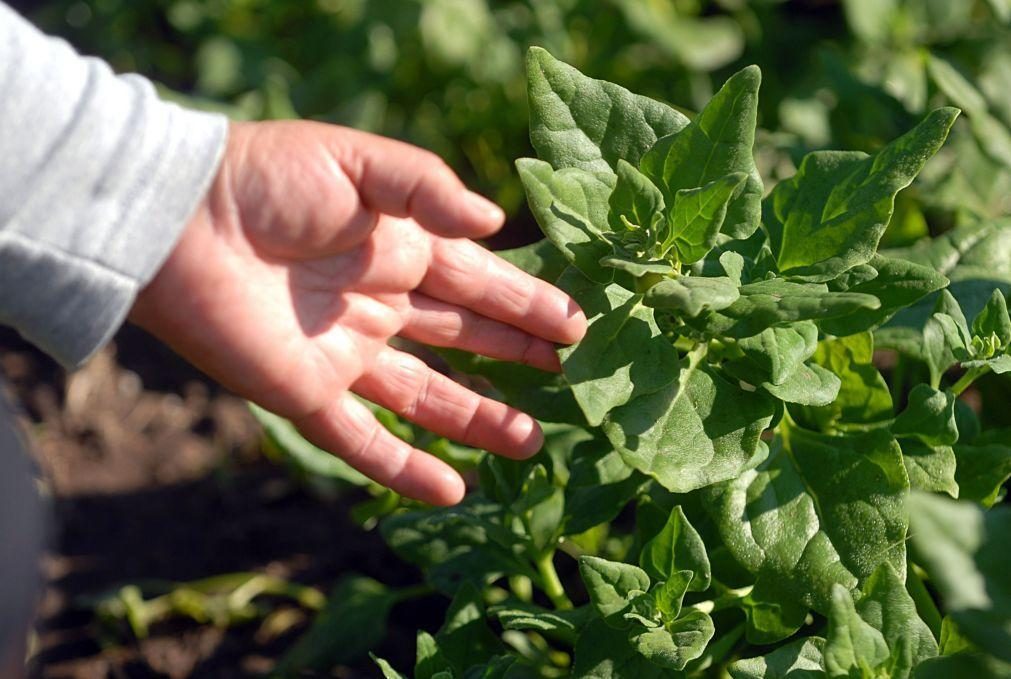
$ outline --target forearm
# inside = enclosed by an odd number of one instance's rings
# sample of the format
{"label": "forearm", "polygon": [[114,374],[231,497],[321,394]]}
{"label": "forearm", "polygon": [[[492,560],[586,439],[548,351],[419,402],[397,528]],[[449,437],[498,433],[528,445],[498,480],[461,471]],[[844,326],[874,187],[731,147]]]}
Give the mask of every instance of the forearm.
{"label": "forearm", "polygon": [[137,76],[116,76],[103,61],[78,56],[65,42],[46,37],[0,2],[0,324],[13,326],[25,337],[69,367],[79,364],[110,337],[125,317],[139,288],[151,279],[169,253],[215,173],[224,144],[227,122],[221,117],[188,111],[159,100],[149,82]]}

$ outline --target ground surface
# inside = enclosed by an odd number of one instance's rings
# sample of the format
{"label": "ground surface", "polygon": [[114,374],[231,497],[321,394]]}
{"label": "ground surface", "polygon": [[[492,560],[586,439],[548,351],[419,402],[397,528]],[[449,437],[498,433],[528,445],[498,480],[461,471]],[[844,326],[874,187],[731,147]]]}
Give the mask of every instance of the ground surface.
{"label": "ground surface", "polygon": [[[69,379],[55,364],[10,333],[0,330],[0,366],[23,407],[43,479],[51,495],[54,532],[44,566],[49,580],[42,603],[33,678],[233,677],[261,676],[298,634],[299,627],[273,640],[253,624],[225,631],[181,621],[156,626],[150,638],[138,642],[125,630],[103,648],[91,613],[76,606],[81,599],[126,582],[151,579],[190,580],[233,571],[256,570],[285,576],[327,590],[339,576],[355,570],[390,584],[406,584],[418,578],[414,570],[391,557],[378,535],[363,532],[346,518],[354,497],[327,501],[306,492],[260,455],[260,432],[240,400],[220,390],[145,334],[127,327],[112,346]],[[403,668],[410,664],[416,628],[438,626],[443,603],[432,599],[402,605],[393,617],[397,624],[379,652]],[[352,677],[379,676],[367,661],[354,668],[337,668],[331,676]]]}

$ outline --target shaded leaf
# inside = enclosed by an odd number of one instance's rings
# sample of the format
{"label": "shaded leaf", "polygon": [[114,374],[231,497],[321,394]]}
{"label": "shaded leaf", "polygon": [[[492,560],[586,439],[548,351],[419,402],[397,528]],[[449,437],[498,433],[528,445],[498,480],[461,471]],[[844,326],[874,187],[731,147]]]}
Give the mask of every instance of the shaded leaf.
{"label": "shaded leaf", "polygon": [[640,553],[639,563],[650,577],[658,581],[668,580],[679,571],[688,570],[693,576],[689,586],[692,591],[704,591],[709,588],[711,577],[710,563],[702,539],[688,520],[680,506],[676,506],[670,514],[664,526],[659,533],[644,545]]}

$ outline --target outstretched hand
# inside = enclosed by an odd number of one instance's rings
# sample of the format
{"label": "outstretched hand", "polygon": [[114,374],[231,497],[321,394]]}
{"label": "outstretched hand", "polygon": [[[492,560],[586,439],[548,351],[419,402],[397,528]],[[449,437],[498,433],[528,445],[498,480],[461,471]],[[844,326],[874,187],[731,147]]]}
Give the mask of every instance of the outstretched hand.
{"label": "outstretched hand", "polygon": [[448,167],[434,155],[403,143],[339,127],[309,122],[233,123],[224,159],[212,187],[166,263],[138,298],[130,317],[229,389],[293,421],[310,441],[340,457],[367,476],[407,496],[435,504],[452,504],[463,498],[464,482],[450,466],[389,434],[353,393],[387,408],[440,435],[513,458],[525,458],[539,450],[543,437],[535,420],[520,412],[469,390],[387,343],[394,336],[557,371],[554,343],[574,343],[585,333],[586,319],[568,295],[506,263],[472,241],[498,231],[504,219],[501,209],[466,189]]}

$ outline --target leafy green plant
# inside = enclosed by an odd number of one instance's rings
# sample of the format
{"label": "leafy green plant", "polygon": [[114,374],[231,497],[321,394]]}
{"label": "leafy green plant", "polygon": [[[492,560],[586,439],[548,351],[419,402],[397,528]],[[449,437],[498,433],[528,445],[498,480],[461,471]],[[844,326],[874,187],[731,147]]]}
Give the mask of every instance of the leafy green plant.
{"label": "leafy green plant", "polygon": [[[560,350],[562,376],[503,369],[495,361],[449,356],[451,365],[489,378],[504,398],[547,421],[544,452],[526,463],[484,458],[479,467],[480,488],[458,508],[397,511],[380,524],[392,550],[422,568],[430,585],[454,598],[446,624],[434,638],[422,632],[414,677],[565,676],[908,677],[975,667],[1007,673],[1007,561],[1000,537],[1011,525],[1003,511],[984,515],[1010,473],[1011,450],[1001,429],[984,430],[977,415],[958,397],[986,374],[1008,371],[1011,326],[1004,294],[995,290],[969,323],[939,267],[878,251],[897,199],[942,144],[959,111],[940,108],[874,154],[828,151],[812,152],[765,197],[753,154],[761,72],[751,66],[731,77],[694,119],[611,83],[593,80],[535,48],[527,60],[532,143],[540,157],[516,163],[545,240],[501,256],[567,290],[587,312],[590,330],[580,344]],[[876,332],[904,351],[899,361],[922,366],[926,380],[885,380],[874,350]],[[960,536],[944,503],[924,491],[942,492],[977,503],[952,504],[951,517],[966,514],[974,532]],[[904,314],[929,304],[915,332]],[[402,676],[381,660],[386,677]]]}

